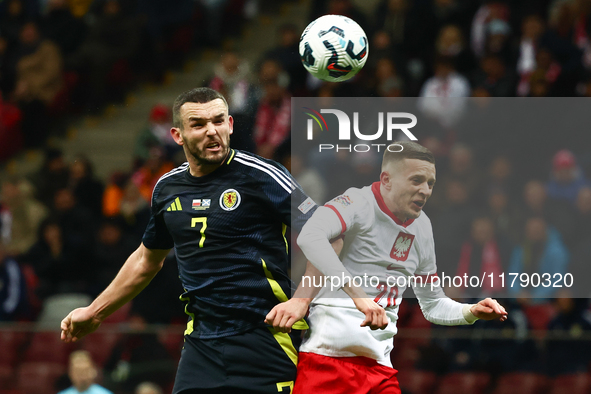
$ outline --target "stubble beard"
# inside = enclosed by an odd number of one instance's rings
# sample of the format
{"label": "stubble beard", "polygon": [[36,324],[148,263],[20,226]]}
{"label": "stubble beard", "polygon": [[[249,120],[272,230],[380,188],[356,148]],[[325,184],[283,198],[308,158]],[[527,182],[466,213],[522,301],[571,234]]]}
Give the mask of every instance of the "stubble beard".
{"label": "stubble beard", "polygon": [[229,151],[229,139],[220,152],[211,153],[209,154],[203,150],[196,147],[191,147],[190,144],[185,143],[187,150],[187,154],[194,158],[197,164],[203,166],[214,165],[218,165],[222,163],[227,156]]}

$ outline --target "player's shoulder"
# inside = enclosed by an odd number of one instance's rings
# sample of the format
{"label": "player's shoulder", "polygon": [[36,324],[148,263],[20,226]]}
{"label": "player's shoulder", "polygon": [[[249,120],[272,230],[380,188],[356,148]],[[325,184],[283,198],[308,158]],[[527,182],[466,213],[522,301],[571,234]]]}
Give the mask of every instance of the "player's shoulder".
{"label": "player's shoulder", "polygon": [[415,231],[423,237],[432,238],[432,225],[430,219],[426,213],[422,211],[419,217],[415,219],[413,223],[416,227]]}
{"label": "player's shoulder", "polygon": [[189,164],[190,163],[186,162],[166,173],[159,178],[154,187],[153,194],[153,198],[158,195],[161,190],[168,184],[183,178],[185,172],[189,169]]}
{"label": "player's shoulder", "polygon": [[237,150],[233,150],[231,160],[234,164],[234,168],[239,171],[250,177],[256,182],[264,185],[266,184],[277,185],[284,189],[290,193],[297,187],[288,170],[278,162],[254,154],[246,151]]}
{"label": "player's shoulder", "polygon": [[369,215],[371,208],[370,197],[367,193],[366,188],[361,188],[351,187],[341,194],[328,201],[325,205],[332,206],[340,210],[345,210],[359,213],[363,216]]}

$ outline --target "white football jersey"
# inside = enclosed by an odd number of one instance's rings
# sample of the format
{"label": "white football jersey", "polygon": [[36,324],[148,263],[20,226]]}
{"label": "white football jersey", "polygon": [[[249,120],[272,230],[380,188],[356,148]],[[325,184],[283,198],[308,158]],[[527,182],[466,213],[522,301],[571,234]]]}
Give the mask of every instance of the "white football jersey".
{"label": "white football jersey", "polygon": [[[344,245],[340,256],[342,263],[350,275],[357,278],[353,285],[361,285],[367,294],[385,308],[390,322],[385,330],[372,330],[368,327],[359,327],[365,317],[355,306],[352,299],[340,288],[331,289],[330,283],[322,289],[311,305],[309,317],[310,326],[300,350],[335,357],[365,356],[377,360],[380,364],[391,366],[390,355],[393,345],[392,337],[396,334],[397,312],[404,292],[412,280],[424,280],[423,290],[428,287],[436,272],[434,244],[430,220],[423,211],[417,219],[401,223],[386,206],[380,193],[380,182],[360,189],[351,188],[341,195],[328,202],[315,213],[320,218],[329,238],[344,234]],[[438,286],[428,297],[445,297]],[[332,210],[336,216],[326,210]]]}

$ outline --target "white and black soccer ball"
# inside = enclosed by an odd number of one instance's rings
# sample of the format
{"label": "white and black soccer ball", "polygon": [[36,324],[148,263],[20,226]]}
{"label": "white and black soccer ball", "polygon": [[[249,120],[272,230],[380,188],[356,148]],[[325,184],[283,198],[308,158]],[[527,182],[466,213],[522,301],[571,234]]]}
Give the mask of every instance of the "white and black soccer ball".
{"label": "white and black soccer ball", "polygon": [[361,27],[354,21],[347,17],[339,15],[325,15],[311,22],[305,29],[301,36],[299,46],[299,53],[303,64],[307,71],[319,79],[332,82],[338,82],[348,80],[357,74],[365,65],[369,51],[367,36]]}

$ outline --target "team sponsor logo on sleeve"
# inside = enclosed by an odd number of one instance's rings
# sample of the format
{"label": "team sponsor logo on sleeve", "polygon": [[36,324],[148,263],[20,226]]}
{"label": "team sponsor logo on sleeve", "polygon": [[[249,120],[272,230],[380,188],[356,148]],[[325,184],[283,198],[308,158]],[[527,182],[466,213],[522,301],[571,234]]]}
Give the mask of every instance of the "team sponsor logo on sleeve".
{"label": "team sponsor logo on sleeve", "polygon": [[304,214],[308,213],[315,205],[314,201],[309,197],[306,200],[301,203],[298,207],[299,210]]}
{"label": "team sponsor logo on sleeve", "polygon": [[345,207],[349,206],[352,202],[352,201],[349,196],[345,195],[342,195],[338,196],[329,202],[330,203],[334,203],[331,205],[338,204],[339,204]]}
{"label": "team sponsor logo on sleeve", "polygon": [[210,207],[211,203],[211,199],[193,199],[192,204],[192,208],[195,210],[204,210]]}
{"label": "team sponsor logo on sleeve", "polygon": [[406,261],[408,257],[413,242],[415,237],[414,235],[402,232],[399,233],[395,241],[392,249],[390,255],[390,257],[398,261]]}
{"label": "team sponsor logo on sleeve", "polygon": [[230,211],[236,209],[239,205],[241,201],[241,197],[238,191],[234,189],[228,189],[222,193],[219,200],[220,206],[223,210]]}

